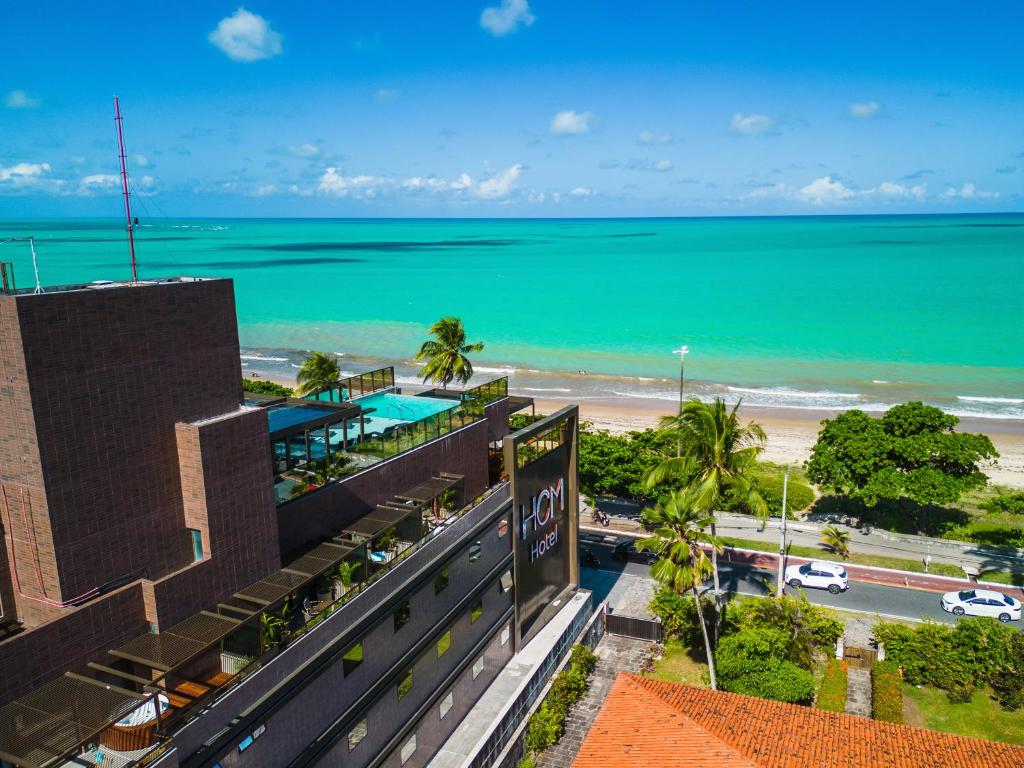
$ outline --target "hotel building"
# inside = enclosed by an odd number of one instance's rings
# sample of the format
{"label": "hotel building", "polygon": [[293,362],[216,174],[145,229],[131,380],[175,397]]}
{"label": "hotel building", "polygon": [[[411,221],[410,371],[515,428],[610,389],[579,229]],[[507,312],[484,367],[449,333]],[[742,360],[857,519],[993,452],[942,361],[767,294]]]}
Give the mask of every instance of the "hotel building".
{"label": "hotel building", "polygon": [[228,768],[235,766],[422,766],[494,764],[547,675],[589,619],[590,594],[578,591],[576,413],[572,406],[511,433],[509,414],[533,404],[508,395],[505,378],[461,391],[400,392],[390,367],[343,379],[304,399],[243,393],[232,281],[183,277],[0,292],[0,765],[29,768],[80,765]]}

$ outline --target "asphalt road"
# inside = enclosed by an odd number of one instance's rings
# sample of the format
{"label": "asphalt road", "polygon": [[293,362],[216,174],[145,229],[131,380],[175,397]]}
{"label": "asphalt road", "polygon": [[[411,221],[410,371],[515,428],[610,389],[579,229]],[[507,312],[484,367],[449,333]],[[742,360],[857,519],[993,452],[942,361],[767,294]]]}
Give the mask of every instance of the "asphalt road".
{"label": "asphalt road", "polygon": [[[848,591],[834,596],[825,590],[809,589],[802,590],[810,602],[834,608],[916,620],[929,619],[953,623],[958,619],[940,608],[940,593],[867,583],[851,582]],[[581,532],[581,544],[591,549],[601,562],[598,568],[581,567],[582,587],[593,588],[598,598],[604,599],[614,578],[609,578],[606,574],[625,574],[636,577],[649,578],[649,566],[638,562],[623,563],[612,558],[613,543],[600,542],[600,537]],[[720,585],[726,592],[753,595],[774,594],[775,572],[745,565],[719,562]],[[786,592],[793,595],[799,592],[787,586]],[[1022,622],[1012,622],[1020,629]]]}

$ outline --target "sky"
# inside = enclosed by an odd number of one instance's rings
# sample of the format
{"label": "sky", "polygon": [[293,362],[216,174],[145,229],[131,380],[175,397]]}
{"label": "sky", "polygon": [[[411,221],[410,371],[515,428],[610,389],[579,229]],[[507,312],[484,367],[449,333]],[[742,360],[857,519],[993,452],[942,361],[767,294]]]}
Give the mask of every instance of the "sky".
{"label": "sky", "polygon": [[510,0],[246,2],[56,2],[4,4],[0,56],[0,218],[119,215],[119,169],[112,96],[121,96],[129,174],[138,209],[154,216],[359,216],[699,216],[1024,211],[1024,5],[1018,2],[760,2],[736,0],[625,3],[600,0]]}

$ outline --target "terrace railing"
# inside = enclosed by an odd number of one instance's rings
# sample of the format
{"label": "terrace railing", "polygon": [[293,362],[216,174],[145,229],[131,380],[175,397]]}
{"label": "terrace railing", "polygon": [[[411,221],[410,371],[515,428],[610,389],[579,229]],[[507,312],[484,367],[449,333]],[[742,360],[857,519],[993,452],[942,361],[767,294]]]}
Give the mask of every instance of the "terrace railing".
{"label": "terrace railing", "polygon": [[391,388],[395,386],[394,366],[389,366],[342,379],[330,386],[310,395],[306,399],[324,402],[345,402],[358,397]]}
{"label": "terrace railing", "polygon": [[[508,395],[508,377],[503,377],[459,393],[459,405],[448,410],[388,429],[384,433],[367,435],[361,438],[350,439],[350,445],[342,452],[353,460],[341,468],[333,482],[362,471],[380,462],[391,458],[485,418],[486,405]],[[278,506],[283,506],[306,493],[301,493],[280,501]],[[319,490],[322,486],[318,485],[307,491]]]}

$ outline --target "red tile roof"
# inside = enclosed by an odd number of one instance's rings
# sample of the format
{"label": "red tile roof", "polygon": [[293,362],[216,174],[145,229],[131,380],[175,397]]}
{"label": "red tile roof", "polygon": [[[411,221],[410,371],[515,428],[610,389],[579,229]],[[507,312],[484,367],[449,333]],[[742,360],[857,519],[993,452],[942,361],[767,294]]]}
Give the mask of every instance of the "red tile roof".
{"label": "red tile roof", "polygon": [[1024,747],[960,736],[719,691],[674,684],[620,673],[574,762],[572,768],[611,768],[618,765],[657,768],[672,766],[743,768],[1021,768],[1024,764]]}

